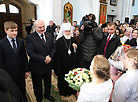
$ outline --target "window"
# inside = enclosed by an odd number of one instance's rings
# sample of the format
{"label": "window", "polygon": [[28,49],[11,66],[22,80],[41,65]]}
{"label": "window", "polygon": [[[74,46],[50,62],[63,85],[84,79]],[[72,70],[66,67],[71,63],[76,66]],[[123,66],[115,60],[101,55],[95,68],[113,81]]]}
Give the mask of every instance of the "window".
{"label": "window", "polygon": [[0,12],[2,12],[6,13],[6,8],[5,4],[0,4]]}
{"label": "window", "polygon": [[19,13],[19,9],[16,7],[12,5],[9,5],[9,9],[10,13]]}

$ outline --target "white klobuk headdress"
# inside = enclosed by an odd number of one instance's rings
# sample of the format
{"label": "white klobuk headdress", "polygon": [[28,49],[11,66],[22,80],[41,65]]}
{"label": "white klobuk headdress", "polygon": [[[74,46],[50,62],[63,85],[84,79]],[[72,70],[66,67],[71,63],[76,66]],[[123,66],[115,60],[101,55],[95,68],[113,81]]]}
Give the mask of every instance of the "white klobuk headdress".
{"label": "white klobuk headdress", "polygon": [[63,23],[61,26],[61,28],[58,35],[56,39],[57,40],[61,37],[63,36],[63,32],[66,30],[70,30],[72,38],[73,36],[73,35],[71,23]]}

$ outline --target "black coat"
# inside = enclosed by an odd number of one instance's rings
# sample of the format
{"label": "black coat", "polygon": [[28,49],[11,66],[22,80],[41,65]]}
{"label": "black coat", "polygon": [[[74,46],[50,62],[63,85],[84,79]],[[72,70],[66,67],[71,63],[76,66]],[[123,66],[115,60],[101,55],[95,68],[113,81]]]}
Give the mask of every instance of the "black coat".
{"label": "black coat", "polygon": [[26,45],[28,54],[30,58],[29,63],[31,72],[34,73],[44,73],[50,71],[51,71],[51,63],[47,64],[45,62],[45,57],[48,55],[53,59],[55,53],[55,49],[54,40],[51,34],[49,33],[45,33],[46,41],[45,45],[43,42],[37,33],[38,32],[35,32],[27,36],[26,41]]}
{"label": "black coat", "polygon": [[[106,56],[107,60],[113,53],[117,48],[120,44],[121,45],[120,41],[120,37],[115,34],[114,34],[112,38],[110,40],[106,48],[105,58]],[[100,45],[100,49],[99,47],[100,51],[100,55],[101,53],[103,56],[105,46],[107,41],[108,33],[104,33],[104,35]]]}
{"label": "black coat", "polygon": [[80,47],[79,52],[80,58],[79,59],[84,61],[87,62],[91,62],[93,58],[97,53],[98,49],[98,45],[101,40],[103,36],[103,33],[101,28],[97,27],[95,27],[92,32],[92,30],[89,31],[85,31],[80,34],[79,39],[80,44],[79,45],[79,49]]}
{"label": "black coat", "polygon": [[9,39],[8,41],[7,37],[6,37],[4,38],[0,41],[0,68],[2,68],[8,72],[11,76],[13,79],[13,80],[17,81],[19,78],[23,78],[23,80],[25,76],[25,72],[29,71],[28,65],[28,61],[25,48],[24,44],[24,40],[20,38],[18,38],[16,39],[17,43],[17,51],[16,55],[11,45],[10,44]]}
{"label": "black coat", "polygon": [[47,26],[46,31],[47,32],[53,35],[51,36],[55,36],[54,35],[55,30],[57,27],[54,22],[53,26],[49,26],[51,25]]}
{"label": "black coat", "polygon": [[137,39],[136,38],[132,38],[130,41],[129,39],[124,43],[129,45],[135,47],[137,46]]}
{"label": "black coat", "polygon": [[0,102],[24,102],[24,100],[22,95],[20,91],[16,85],[13,81],[12,79],[6,71],[2,69],[0,69]]}

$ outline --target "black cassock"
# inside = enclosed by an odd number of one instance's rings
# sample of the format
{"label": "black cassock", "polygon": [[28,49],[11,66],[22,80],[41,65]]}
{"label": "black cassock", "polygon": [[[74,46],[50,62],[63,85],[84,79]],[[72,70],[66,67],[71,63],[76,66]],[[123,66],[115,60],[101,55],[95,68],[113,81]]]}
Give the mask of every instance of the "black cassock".
{"label": "black cassock", "polygon": [[76,45],[76,41],[72,36],[72,38],[68,40],[63,36],[64,37],[59,38],[56,43],[56,62],[55,60],[56,64],[55,62],[56,66],[56,72],[58,76],[58,86],[60,95],[67,96],[67,95],[70,96],[71,94],[75,94],[77,92],[75,91],[71,88],[69,87],[67,82],[64,80],[65,74],[66,74],[71,70],[77,67],[76,54],[72,45],[74,42]]}

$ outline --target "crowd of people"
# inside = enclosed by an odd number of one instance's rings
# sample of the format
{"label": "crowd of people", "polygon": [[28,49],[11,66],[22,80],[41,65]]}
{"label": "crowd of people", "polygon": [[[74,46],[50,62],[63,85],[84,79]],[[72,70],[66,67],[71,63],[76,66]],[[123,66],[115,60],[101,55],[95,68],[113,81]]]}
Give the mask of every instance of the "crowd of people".
{"label": "crowd of people", "polygon": [[[43,96],[47,99],[51,101],[57,101],[51,94],[51,78],[52,68],[57,76],[58,80],[58,89],[61,96],[62,100],[67,100],[68,97],[72,95],[76,95],[77,92],[71,88],[64,78],[67,73],[71,70],[78,67],[83,68],[90,70],[93,76],[93,79],[91,83],[86,83],[81,86],[79,94],[76,102],[108,102],[110,98],[112,92],[112,102],[138,102],[138,81],[137,77],[138,73],[138,49],[138,23],[131,25],[124,23],[120,24],[119,19],[115,22],[109,22],[102,24],[97,25],[95,21],[95,15],[90,13],[90,14],[83,17],[79,26],[75,20],[72,25],[68,20],[64,20],[61,26],[60,25],[56,25],[53,21],[49,21],[49,26],[46,27],[43,20],[37,20],[33,22],[33,24],[35,31],[32,33],[27,35],[25,41],[22,39],[17,37],[18,31],[18,26],[15,22],[11,21],[6,21],[4,24],[4,29],[7,35],[7,36],[0,40],[0,69],[4,69],[8,73],[12,79],[13,83],[15,83],[14,87],[18,86],[17,87],[17,93],[20,93],[20,98],[17,99],[23,99],[23,102],[27,102],[25,86],[25,80],[31,73],[34,92],[37,102],[43,102]],[[110,56],[114,53],[117,48],[124,44],[126,44],[132,47],[124,51],[125,54],[122,59],[123,66],[126,70],[120,78],[116,81],[114,85],[110,76],[110,70],[111,64],[108,60]],[[10,92],[8,93],[12,94],[12,90],[8,90],[8,85],[3,91]],[[10,102],[17,102],[15,98],[9,97]],[[2,84],[3,86],[7,83],[1,84],[5,81],[0,81],[0,89],[3,89]],[[4,97],[0,97],[0,101],[5,100]],[[43,87],[42,80],[44,84],[44,90]]]}

